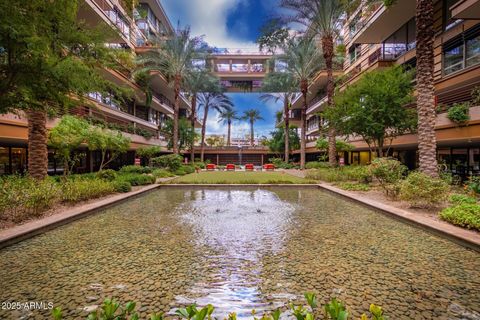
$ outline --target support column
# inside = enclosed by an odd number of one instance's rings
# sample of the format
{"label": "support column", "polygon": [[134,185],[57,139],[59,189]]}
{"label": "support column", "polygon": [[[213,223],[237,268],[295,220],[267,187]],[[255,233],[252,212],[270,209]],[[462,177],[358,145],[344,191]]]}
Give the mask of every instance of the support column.
{"label": "support column", "polygon": [[251,59],[248,59],[248,68],[247,72],[250,73],[251,73]]}
{"label": "support column", "polygon": [[264,154],[261,154],[261,164],[263,167],[264,163]]}
{"label": "support column", "polygon": [[229,72],[232,73],[232,61],[230,58],[229,63]]}
{"label": "support column", "polygon": [[219,155],[217,152],[216,159],[216,164],[218,167],[219,163]]}

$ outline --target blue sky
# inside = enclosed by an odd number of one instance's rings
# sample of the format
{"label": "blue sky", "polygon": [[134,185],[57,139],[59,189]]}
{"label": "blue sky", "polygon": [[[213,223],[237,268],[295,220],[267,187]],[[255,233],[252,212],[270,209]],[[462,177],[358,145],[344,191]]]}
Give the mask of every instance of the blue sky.
{"label": "blue sky", "polygon": [[[257,49],[255,42],[259,34],[259,30],[263,23],[276,14],[275,10],[278,6],[278,0],[161,0],[166,12],[175,27],[179,21],[182,26],[189,25],[193,35],[203,35],[210,45],[220,47]],[[259,135],[267,135],[274,129],[275,113],[282,108],[281,102],[277,103],[272,102],[264,103],[258,99],[259,93],[235,93],[230,95],[239,114],[248,109],[257,108],[261,111],[264,120],[257,123],[255,127],[256,131]],[[209,116],[207,127],[207,134],[226,134],[226,128],[217,123],[217,114],[213,112]],[[248,133],[248,124],[244,122],[236,122],[233,127],[232,135],[237,136],[242,133]]]}

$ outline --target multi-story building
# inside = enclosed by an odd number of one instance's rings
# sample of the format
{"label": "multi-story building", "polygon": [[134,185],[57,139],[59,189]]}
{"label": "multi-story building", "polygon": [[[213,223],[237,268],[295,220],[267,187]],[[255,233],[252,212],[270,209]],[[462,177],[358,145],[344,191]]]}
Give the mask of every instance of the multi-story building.
{"label": "multi-story building", "polygon": [[[135,149],[142,146],[157,145],[163,147],[167,153],[167,143],[159,131],[159,127],[167,118],[173,116],[173,103],[174,95],[173,90],[161,74],[155,74],[151,84],[153,95],[152,103],[147,107],[145,93],[132,79],[132,70],[127,67],[114,70],[106,68],[101,71],[105,78],[119,85],[130,88],[133,92],[133,96],[126,102],[122,102],[111,95],[102,95],[97,92],[91,92],[86,96],[88,103],[82,104],[70,111],[74,114],[79,115],[87,118],[94,123],[101,123],[110,128],[122,131],[124,135],[131,139],[131,148],[129,152],[118,160],[118,164],[134,164]],[[123,6],[123,2],[118,0],[84,0],[78,12],[78,18],[84,20],[88,25],[95,26],[101,23],[106,23],[115,31],[109,41],[107,45],[118,50],[122,50],[133,57],[145,51],[152,37],[167,37],[175,32],[167,17],[159,0],[140,0],[140,5],[129,15]],[[8,114],[0,115],[0,174],[22,172],[27,168],[27,120],[21,112],[16,114]],[[95,152],[89,152],[86,148],[80,152],[85,152],[86,156],[76,168],[78,172],[92,171],[99,167],[100,155]],[[55,150],[49,150],[49,173],[54,174],[63,171],[62,164],[56,161]],[[181,115],[188,115],[190,106],[186,98],[181,96]],[[47,128],[51,128],[57,123],[59,119],[49,119]]]}
{"label": "multi-story building", "polygon": [[[436,0],[434,21],[435,38],[434,47],[436,104],[437,108],[436,130],[438,159],[454,173],[462,175],[476,173],[480,173],[480,106],[473,103],[472,91],[480,86],[480,0]],[[394,65],[402,65],[408,68],[416,68],[416,31],[415,18],[416,0],[396,1],[389,9],[381,4],[370,6],[362,6],[347,18],[343,28],[343,36],[346,49],[346,55],[343,70],[342,82],[338,85],[340,90],[356,81],[365,72]],[[411,168],[416,167],[418,162],[418,140],[416,134],[407,134],[394,139],[388,155],[398,158]],[[320,95],[316,98],[317,92],[310,89],[309,106],[307,112],[309,121],[307,134],[312,137],[319,133],[322,125],[321,112],[326,99]],[[369,151],[368,145],[360,138],[349,137],[349,142],[355,146],[355,151],[338,156],[344,157],[347,164],[362,164],[370,162],[375,155]],[[447,111],[454,103],[470,102],[470,120],[464,125],[460,126],[447,119]],[[315,158],[318,154],[313,141],[306,145],[311,158]]]}

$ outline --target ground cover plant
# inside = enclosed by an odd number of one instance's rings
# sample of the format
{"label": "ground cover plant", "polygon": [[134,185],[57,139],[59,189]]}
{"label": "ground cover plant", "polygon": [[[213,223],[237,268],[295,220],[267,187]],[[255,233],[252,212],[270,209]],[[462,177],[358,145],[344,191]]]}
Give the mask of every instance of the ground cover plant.
{"label": "ground cover plant", "polygon": [[[314,293],[304,293],[307,305],[296,305],[290,302],[287,310],[282,310],[278,308],[274,311],[263,314],[259,319],[256,315],[256,311],[252,309],[252,320],[274,320],[285,319],[308,320],[322,319],[327,320],[346,320],[351,319],[349,312],[344,303],[337,299],[333,298],[324,304],[319,304]],[[88,315],[87,320],[137,320],[141,318],[136,311],[136,302],[130,301],[123,305],[114,299],[108,297],[99,308]],[[214,305],[208,304],[203,307],[198,307],[195,303],[182,308],[177,309],[173,318],[178,319],[198,320],[215,319],[212,315],[215,309]],[[387,319],[382,308],[373,304],[371,304],[367,313],[362,314],[361,320],[385,320]],[[63,320],[63,313],[61,308],[57,307],[52,310],[52,316],[54,320]],[[162,312],[154,312],[147,318],[151,320],[162,320],[166,318]],[[224,320],[236,320],[237,316],[235,312],[231,312],[224,316]]]}
{"label": "ground cover plant", "polygon": [[314,183],[314,181],[298,177],[293,176],[283,172],[237,172],[215,171],[213,172],[202,172],[189,174],[172,180],[171,183],[180,184],[303,184]]}

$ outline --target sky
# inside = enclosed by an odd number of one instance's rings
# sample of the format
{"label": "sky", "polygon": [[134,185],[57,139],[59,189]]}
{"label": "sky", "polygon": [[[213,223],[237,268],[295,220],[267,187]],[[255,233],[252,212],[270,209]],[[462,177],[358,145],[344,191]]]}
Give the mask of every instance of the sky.
{"label": "sky", "polygon": [[[258,49],[255,41],[258,37],[261,26],[270,18],[276,15],[276,9],[278,5],[278,0],[160,0],[174,28],[179,21],[182,27],[187,25],[191,27],[192,35],[196,36],[203,35],[205,40],[209,45],[221,48],[243,48]],[[264,119],[255,124],[255,134],[268,136],[275,126],[275,113],[283,108],[281,102],[276,103],[272,102],[265,103],[258,99],[259,93],[229,93],[239,114],[248,109],[255,108],[259,109]],[[218,115],[214,112],[210,112],[207,124],[207,134],[226,134],[226,127],[218,122]],[[237,137],[241,134],[247,134],[250,126],[244,121],[237,121],[232,128],[232,136]]]}

